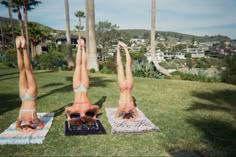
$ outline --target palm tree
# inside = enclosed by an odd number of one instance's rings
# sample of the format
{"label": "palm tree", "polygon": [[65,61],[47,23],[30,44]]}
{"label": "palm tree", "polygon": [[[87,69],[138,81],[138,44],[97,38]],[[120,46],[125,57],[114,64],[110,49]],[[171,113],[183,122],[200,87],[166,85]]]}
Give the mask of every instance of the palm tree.
{"label": "palm tree", "polygon": [[76,12],[75,11],[75,16],[79,18],[79,24],[77,28],[78,28],[79,36],[80,39],[80,32],[83,28],[81,25],[81,18],[85,18],[85,16],[84,12],[83,12],[79,10]]}
{"label": "palm tree", "polygon": [[12,9],[14,13],[17,13],[19,25],[20,26],[21,36],[24,36],[24,28],[23,24],[22,17],[21,13],[20,8],[21,5],[20,0],[12,0]]}
{"label": "palm tree", "polygon": [[12,0],[2,0],[1,3],[1,4],[5,5],[8,9],[9,19],[10,17],[11,26],[12,38],[14,49],[15,47],[15,43],[14,39],[15,41],[14,27],[12,15]]}
{"label": "palm tree", "polygon": [[[29,42],[28,27],[28,22],[27,11],[30,11],[34,9],[34,6],[36,6],[41,3],[41,1],[35,0],[22,0],[22,3],[21,4],[23,8],[24,20],[24,24],[25,28],[24,26],[25,30],[26,42],[27,49],[29,53],[31,52],[29,48]],[[32,53],[31,55],[28,56],[32,57]]]}
{"label": "palm tree", "polygon": [[2,24],[0,20],[0,25],[1,37],[2,43],[2,47],[5,48],[4,36],[3,31]]}
{"label": "palm tree", "polygon": [[88,37],[86,41],[89,42],[88,51],[88,69],[95,69],[96,71],[100,70],[98,69],[97,54],[96,42],[95,35],[95,21],[94,4],[94,0],[86,0],[86,13],[87,21],[86,23],[88,27],[87,26],[86,30],[88,34]]}
{"label": "palm tree", "polygon": [[156,0],[152,0],[152,10],[151,25],[151,47],[152,61],[154,64],[157,70],[161,73],[165,75],[170,76],[169,72],[158,64],[158,63],[155,56],[155,45],[156,47],[155,42],[155,27],[156,11]]}
{"label": "palm tree", "polygon": [[66,23],[66,28],[67,44],[67,53],[68,51],[67,56],[67,60],[68,66],[69,68],[74,67],[74,63],[72,57],[71,41],[70,30],[70,26],[69,11],[69,7],[68,0],[64,0],[65,5],[65,9]]}

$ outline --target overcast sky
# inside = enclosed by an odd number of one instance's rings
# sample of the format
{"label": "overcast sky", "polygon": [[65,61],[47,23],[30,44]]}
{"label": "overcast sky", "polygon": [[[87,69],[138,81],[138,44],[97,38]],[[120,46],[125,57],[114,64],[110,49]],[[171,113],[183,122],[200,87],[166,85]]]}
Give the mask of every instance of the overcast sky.
{"label": "overcast sky", "polygon": [[[156,0],[156,30],[165,31],[171,31],[203,36],[204,35],[226,35],[236,40],[236,0]],[[121,27],[120,29],[151,29],[151,0],[95,0],[95,21],[108,21]],[[56,29],[65,30],[64,0],[41,0],[42,3],[33,11],[29,12],[28,17],[30,21],[35,21]],[[71,30],[78,23],[78,19],[73,15],[78,10],[84,11],[85,7],[84,0],[69,0]],[[8,9],[1,5],[0,8],[0,16],[8,17]],[[13,17],[17,18],[16,13]]]}

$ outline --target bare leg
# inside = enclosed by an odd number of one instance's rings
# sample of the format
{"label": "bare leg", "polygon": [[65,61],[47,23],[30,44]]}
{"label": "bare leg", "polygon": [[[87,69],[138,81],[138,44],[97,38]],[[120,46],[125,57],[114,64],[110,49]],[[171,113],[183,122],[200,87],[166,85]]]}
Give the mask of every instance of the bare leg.
{"label": "bare leg", "polygon": [[20,97],[24,96],[24,95],[28,88],[26,75],[24,67],[23,59],[22,55],[20,51],[20,37],[17,37],[16,39],[17,55],[17,63],[19,71],[19,93]]}
{"label": "bare leg", "polygon": [[81,48],[79,44],[78,43],[78,47],[76,57],[76,66],[73,76],[73,88],[78,88],[80,86],[81,82]]}
{"label": "bare leg", "polygon": [[32,72],[30,63],[28,53],[26,47],[25,49],[25,45],[23,48],[24,56],[24,65],[27,79],[28,87],[28,91],[29,95],[33,97],[37,96],[37,86],[36,81],[34,77]]}
{"label": "bare leg", "polygon": [[89,81],[87,67],[87,55],[86,55],[84,47],[82,47],[82,61],[81,72],[82,72],[81,76],[81,80],[84,86],[84,87],[88,88],[89,86]]}
{"label": "bare leg", "polygon": [[121,59],[120,50],[119,45],[117,45],[117,66],[118,80],[118,84],[120,88],[121,88],[124,83],[125,80],[124,71]]}
{"label": "bare leg", "polygon": [[128,50],[126,46],[124,49],[125,49],[126,57],[126,78],[128,82],[132,87],[133,84],[133,78],[131,68],[131,58]]}

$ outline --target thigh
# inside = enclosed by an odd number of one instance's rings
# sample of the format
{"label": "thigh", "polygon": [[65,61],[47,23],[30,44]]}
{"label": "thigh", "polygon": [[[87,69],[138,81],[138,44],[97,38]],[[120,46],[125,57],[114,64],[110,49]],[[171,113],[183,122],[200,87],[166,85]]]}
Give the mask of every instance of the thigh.
{"label": "thigh", "polygon": [[86,67],[87,66],[82,66],[81,73],[82,71],[81,77],[81,81],[85,88],[88,88],[89,86],[89,82],[88,71]]}
{"label": "thigh", "polygon": [[20,97],[23,97],[25,94],[28,88],[28,85],[26,77],[25,72],[20,72],[19,81],[19,93]]}
{"label": "thigh", "polygon": [[28,91],[29,95],[33,97],[37,96],[37,86],[36,81],[33,75],[32,71],[27,71],[29,72],[26,72],[28,87]]}
{"label": "thigh", "polygon": [[75,69],[73,76],[73,88],[78,88],[80,86],[81,82],[81,68],[77,66]]}

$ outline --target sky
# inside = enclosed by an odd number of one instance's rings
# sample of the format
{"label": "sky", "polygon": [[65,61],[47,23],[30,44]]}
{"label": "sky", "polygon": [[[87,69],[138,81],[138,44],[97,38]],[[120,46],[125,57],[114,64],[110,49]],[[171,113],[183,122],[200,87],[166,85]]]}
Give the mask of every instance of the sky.
{"label": "sky", "polygon": [[[201,36],[208,35],[226,35],[232,39],[236,39],[236,0],[156,0],[156,31],[168,31],[184,33]],[[120,27],[120,29],[146,29],[150,30],[151,26],[151,0],[94,0],[95,4],[95,22],[103,21],[107,21]],[[41,0],[42,3],[33,10],[28,13],[28,19],[31,21],[37,22],[56,29],[65,30],[66,25],[65,20],[64,0]],[[70,26],[72,31],[78,22],[78,18],[75,17],[74,13],[78,10],[85,11],[85,6],[84,4],[85,0],[69,0],[70,20]],[[2,5],[0,5],[0,16],[4,17],[8,17],[8,10]],[[17,18],[16,13],[13,18]]]}

